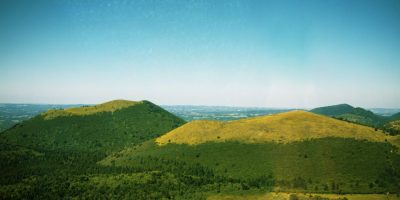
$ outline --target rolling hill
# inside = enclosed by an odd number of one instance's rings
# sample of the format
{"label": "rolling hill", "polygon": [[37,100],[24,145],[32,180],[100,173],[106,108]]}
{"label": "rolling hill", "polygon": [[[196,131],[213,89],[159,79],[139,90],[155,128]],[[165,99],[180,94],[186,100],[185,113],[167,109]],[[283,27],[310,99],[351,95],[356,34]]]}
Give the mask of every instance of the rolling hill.
{"label": "rolling hill", "polygon": [[304,111],[291,111],[289,112],[252,118],[227,122],[217,121],[194,121],[186,124],[156,139],[157,143],[163,145],[168,143],[187,144],[198,144],[206,142],[216,142],[235,141],[247,143],[274,142],[283,143],[328,137],[334,137],[351,138],[363,140],[363,139],[375,142],[384,142],[388,137],[381,131],[376,131],[372,128],[345,122],[331,118]]}
{"label": "rolling hill", "polygon": [[353,106],[346,104],[339,104],[337,105],[327,106],[315,108],[310,111],[311,112],[318,114],[330,116],[336,116],[348,113],[350,113],[354,108]]}
{"label": "rolling hill", "polygon": [[368,126],[382,129],[384,125],[389,122],[397,119],[400,113],[395,114],[391,116],[381,116],[363,108],[358,107],[354,107],[347,104],[341,104],[316,108],[309,111],[314,113],[333,117],[339,119],[351,122]]}
{"label": "rolling hill", "polygon": [[[16,125],[0,134],[0,172],[0,199],[68,199],[82,197],[93,199],[102,199],[101,192],[104,188],[93,182],[88,182],[90,176],[94,180],[109,180],[106,178],[114,178],[115,174],[134,173],[138,175],[153,177],[135,169],[127,168],[114,168],[98,166],[96,162],[103,159],[109,154],[122,149],[127,146],[137,144],[161,135],[185,123],[183,120],[173,115],[156,105],[148,101],[135,101],[116,100],[93,106],[83,106],[74,108],[51,110]],[[134,196],[147,194],[136,191]]]}
{"label": "rolling hill", "polygon": [[307,192],[318,193],[400,193],[400,156],[399,152],[400,136],[390,136],[380,130],[305,111],[294,111],[272,115],[229,121],[196,120],[187,123],[148,101],[136,102],[117,100],[94,106],[52,110],[19,124],[0,134],[0,171],[0,199],[185,199],[228,198],[230,194],[246,194],[256,192],[255,196],[265,196],[265,192],[276,191],[284,191],[284,196],[289,197],[291,193]]}
{"label": "rolling hill", "polygon": [[12,128],[4,132],[0,136],[0,140],[7,144],[18,145],[30,148],[48,150],[52,150],[99,151],[110,152],[120,149],[129,144],[142,142],[148,139],[154,138],[175,128],[183,124],[185,122],[152,103],[148,101],[142,101],[138,102],[121,100],[116,100],[109,102],[93,106],[84,106],[76,108],[72,108],[55,110],[50,110],[22,123],[16,125]]}
{"label": "rolling hill", "polygon": [[[163,171],[167,169],[156,162],[169,163],[174,163],[179,166],[201,166],[223,179],[235,180],[240,184],[239,189],[256,188],[263,188],[276,191],[296,191],[324,193],[355,193],[400,192],[400,156],[398,152],[399,142],[398,136],[389,136],[372,128],[351,123],[303,111],[292,111],[269,116],[251,118],[227,122],[211,121],[192,121],[154,140],[148,141],[139,145],[135,145],[108,157],[99,163],[106,166],[136,167],[145,165],[150,168]],[[236,186],[223,184],[227,190],[237,190]]]}

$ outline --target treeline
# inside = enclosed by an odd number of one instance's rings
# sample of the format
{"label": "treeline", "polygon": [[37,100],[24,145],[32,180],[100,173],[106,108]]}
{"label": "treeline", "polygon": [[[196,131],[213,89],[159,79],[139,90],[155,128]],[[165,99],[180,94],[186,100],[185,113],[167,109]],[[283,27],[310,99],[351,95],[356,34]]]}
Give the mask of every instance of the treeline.
{"label": "treeline", "polygon": [[342,117],[339,117],[333,116],[333,118],[343,121],[344,121],[356,124],[365,126],[369,126],[375,129],[375,131],[381,130],[382,131],[387,134],[392,136],[399,135],[400,135],[400,130],[398,130],[391,128],[386,127],[385,124],[381,124],[373,126],[366,124],[355,121],[352,121]]}
{"label": "treeline", "polygon": [[387,128],[384,126],[380,128],[386,133],[392,136],[399,135],[400,135],[400,130],[398,130],[391,128]]}
{"label": "treeline", "polygon": [[253,188],[270,190],[275,182],[272,175],[267,175],[254,179],[234,179],[215,175],[213,170],[198,164],[189,164],[177,161],[154,157],[144,157],[138,158],[138,165],[129,167],[109,166],[95,164],[106,156],[103,152],[85,152],[43,151],[41,155],[27,159],[23,157],[13,158],[14,162],[1,164],[2,175],[0,181],[0,199],[68,199],[72,198],[95,199],[171,199],[181,198],[185,199],[202,198],[204,193],[210,192],[217,193],[226,188],[238,190],[248,190]]}

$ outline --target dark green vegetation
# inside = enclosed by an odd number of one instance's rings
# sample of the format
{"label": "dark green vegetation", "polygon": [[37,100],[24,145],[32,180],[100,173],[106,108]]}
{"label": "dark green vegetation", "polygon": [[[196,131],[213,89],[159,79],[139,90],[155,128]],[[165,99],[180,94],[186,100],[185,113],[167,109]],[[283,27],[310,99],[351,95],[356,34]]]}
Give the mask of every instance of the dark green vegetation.
{"label": "dark green vegetation", "polygon": [[383,126],[383,130],[384,130],[390,134],[393,135],[400,135],[400,120],[394,120],[396,121],[392,121],[388,123],[387,123]]}
{"label": "dark green vegetation", "polygon": [[372,127],[381,129],[393,135],[398,133],[391,129],[387,129],[385,125],[393,121],[400,119],[400,113],[397,113],[390,116],[384,116],[378,115],[368,110],[358,107],[354,107],[347,104],[341,104],[337,105],[316,108],[311,110],[311,112],[318,114],[329,116],[342,120]]}
{"label": "dark green vegetation", "polygon": [[[59,111],[50,111],[22,123],[16,125],[11,129],[2,133],[0,137],[4,143],[18,145],[29,148],[41,150],[80,151],[90,151],[106,153],[118,150],[128,144],[137,143],[159,136],[183,124],[185,122],[164,110],[148,101],[143,101],[132,106],[110,112],[99,112],[88,115],[82,115],[62,116],[49,119],[46,119],[49,115]],[[114,104],[120,103],[115,100]]]}
{"label": "dark green vegetation", "polygon": [[[115,101],[91,107],[74,108],[63,110],[52,110],[21,123],[0,134],[0,199],[204,199],[211,195],[220,194],[232,194],[253,191],[259,192],[278,191],[328,193],[400,193],[400,157],[399,150],[391,144],[391,137],[387,142],[383,142],[386,135],[378,142],[345,138],[324,137],[317,139],[288,141],[287,143],[261,142],[250,143],[229,141],[225,142],[208,142],[195,145],[179,144],[168,144],[161,146],[154,143],[156,139],[179,126],[184,125],[184,121],[148,101],[136,102]],[[300,120],[284,128],[295,133],[298,127],[316,126]],[[300,111],[297,118],[316,123]],[[255,127],[238,122],[243,132]],[[259,118],[261,129],[264,118]],[[335,126],[346,123],[339,121]],[[374,135],[375,131],[371,129],[369,133]],[[216,141],[222,139],[215,136]],[[267,128],[273,128],[270,123]],[[367,127],[350,124],[359,127]]]}
{"label": "dark green vegetation", "polygon": [[197,145],[171,144],[160,146],[151,141],[139,146],[135,146],[107,158],[101,163],[110,166],[142,166],[141,160],[149,157],[185,163],[192,165],[198,164],[213,170],[215,175],[229,179],[240,180],[239,182],[248,183],[248,188],[257,188],[262,187],[267,188],[272,185],[286,191],[301,191],[325,193],[380,193],[387,192],[400,193],[400,155],[397,153],[398,149],[389,143],[380,143],[361,140],[338,138],[323,138],[285,144],[271,143],[265,143],[247,144],[236,142],[214,143],[210,142]]}
{"label": "dark green vegetation", "polygon": [[[290,109],[259,108],[237,107],[209,106],[194,106],[166,105],[161,107],[175,115],[187,121],[197,120],[201,119],[216,120],[232,120],[250,117],[272,114],[289,111]],[[58,109],[83,106],[85,105],[68,105],[36,104],[0,104],[0,132],[12,127],[14,125],[23,121],[27,120],[51,109]]]}
{"label": "dark green vegetation", "polygon": [[[80,115],[62,116],[46,119],[49,113],[56,114],[60,111],[51,111],[14,126],[14,127],[0,134],[0,157],[2,161],[0,165],[1,172],[0,181],[0,199],[54,199],[74,197],[98,198],[92,195],[103,196],[104,192],[110,193],[110,187],[101,183],[116,176],[124,176],[138,176],[142,174],[152,177],[166,177],[165,180],[175,180],[166,173],[153,173],[142,168],[123,168],[98,166],[97,162],[103,159],[110,153],[122,149],[128,145],[134,145],[161,135],[183,124],[185,122],[148,101],[136,102],[115,101],[95,107],[102,112],[95,112],[89,107],[72,110]],[[142,179],[132,180],[132,185],[125,185],[112,190],[117,191],[121,194],[133,185],[138,188],[149,187],[159,188],[160,185],[170,185],[158,180],[154,181],[150,178],[150,182],[142,182]],[[156,193],[160,190],[154,190],[154,198],[164,196],[164,193]],[[149,196],[145,189],[141,193],[136,190],[135,194]],[[85,110],[91,110],[91,114],[86,114]],[[109,112],[107,108],[113,108]]]}
{"label": "dark green vegetation", "polygon": [[355,108],[347,104],[337,104],[339,105],[335,105],[322,107],[312,109],[311,112],[318,114],[330,116],[336,116],[344,114],[349,113]]}
{"label": "dark green vegetation", "polygon": [[285,112],[289,111],[294,109],[279,109],[275,108],[239,107],[217,106],[202,106],[180,105],[176,105],[172,106],[166,105],[163,108],[176,115],[187,121],[200,120],[216,120],[225,121],[234,120],[251,117],[260,116]]}

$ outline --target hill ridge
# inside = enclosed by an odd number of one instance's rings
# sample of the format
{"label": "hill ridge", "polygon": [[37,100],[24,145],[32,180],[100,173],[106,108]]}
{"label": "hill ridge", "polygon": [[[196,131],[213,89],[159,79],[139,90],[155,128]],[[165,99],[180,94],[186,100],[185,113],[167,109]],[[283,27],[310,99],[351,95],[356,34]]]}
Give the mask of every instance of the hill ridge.
{"label": "hill ridge", "polygon": [[341,115],[352,111],[355,107],[345,103],[340,104],[332,105],[328,106],[318,107],[311,110],[309,111],[311,112],[319,114],[332,116],[337,115]]}
{"label": "hill ridge", "polygon": [[261,116],[226,122],[202,120],[198,120],[190,122],[169,132],[157,138],[155,142],[159,145],[164,145],[170,143],[196,145],[207,142],[216,142],[237,141],[247,143],[256,143],[269,142],[288,143],[296,141],[303,141],[309,139],[315,139],[329,137],[352,138],[362,140],[367,140],[375,142],[383,142],[387,141],[395,143],[396,146],[400,146],[394,137],[386,135],[380,130],[376,130],[370,127],[365,126],[343,121],[329,117],[305,111],[297,110],[271,115]]}
{"label": "hill ridge", "polygon": [[9,144],[20,144],[30,148],[67,150],[93,150],[105,152],[123,148],[127,144],[142,142],[148,139],[152,139],[173,129],[186,122],[185,121],[154,104],[148,101],[137,101],[115,100],[98,105],[72,108],[61,110],[52,110],[23,122],[5,131],[0,135],[0,139]]}
{"label": "hill ridge", "polygon": [[43,113],[42,114],[42,115],[46,121],[47,120],[53,119],[58,117],[73,116],[82,116],[95,114],[103,112],[114,112],[120,109],[129,107],[145,103],[151,103],[148,101],[132,101],[120,99],[116,99],[118,100],[114,100],[99,104],[90,106],[85,106],[77,107],[62,109],[56,110],[58,109],[53,109]]}

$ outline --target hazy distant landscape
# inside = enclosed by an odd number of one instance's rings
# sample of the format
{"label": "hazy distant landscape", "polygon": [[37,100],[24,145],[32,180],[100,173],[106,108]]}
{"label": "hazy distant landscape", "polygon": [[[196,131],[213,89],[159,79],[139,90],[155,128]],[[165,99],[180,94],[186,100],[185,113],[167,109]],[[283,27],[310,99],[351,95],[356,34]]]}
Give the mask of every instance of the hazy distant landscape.
{"label": "hazy distant landscape", "polygon": [[77,106],[80,106],[78,105],[57,105],[37,104],[0,104],[0,132],[6,129],[11,127],[16,124],[35,116],[50,109],[59,109]]}
{"label": "hazy distant landscape", "polygon": [[[164,105],[163,108],[187,121],[198,120],[233,120],[243,118],[277,113],[287,111],[291,110],[289,109],[261,108],[235,107],[211,106],[188,106],[190,105],[180,106],[181,105],[172,106]],[[51,109],[60,109],[72,107],[78,107],[83,105],[69,105],[33,104],[0,104],[0,131],[2,131],[13,126],[14,125]]]}
{"label": "hazy distant landscape", "polygon": [[[186,121],[199,120],[224,120],[222,121],[234,120],[243,118],[260,116],[264,115],[273,114],[294,110],[295,108],[290,109],[288,108],[284,109],[276,108],[262,108],[240,107],[214,106],[202,106],[180,105],[162,105],[161,107],[183,119]],[[72,107],[78,107],[83,105],[65,105],[61,104],[57,105],[45,104],[0,104],[0,131],[2,131],[13,126],[14,125],[37,115],[51,109],[60,109]],[[392,109],[368,109],[378,115],[385,116],[390,116],[399,112],[400,112],[400,109],[390,108]]]}
{"label": "hazy distant landscape", "polygon": [[[183,119],[186,121],[199,120],[222,120],[224,121],[241,119],[242,118],[253,117],[272,114],[293,110],[296,108],[288,108],[284,109],[280,108],[263,108],[241,107],[213,106],[203,106],[181,105],[162,105],[161,107]],[[61,104],[57,105],[45,104],[0,104],[0,132],[16,124],[35,116],[50,109],[60,109],[81,106],[83,105],[65,105]],[[376,109],[367,109],[378,115],[383,116],[390,116],[399,112],[400,112],[400,109],[390,108],[386,109],[380,108]]]}

